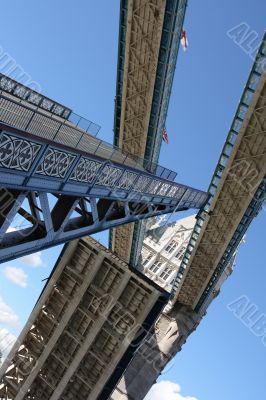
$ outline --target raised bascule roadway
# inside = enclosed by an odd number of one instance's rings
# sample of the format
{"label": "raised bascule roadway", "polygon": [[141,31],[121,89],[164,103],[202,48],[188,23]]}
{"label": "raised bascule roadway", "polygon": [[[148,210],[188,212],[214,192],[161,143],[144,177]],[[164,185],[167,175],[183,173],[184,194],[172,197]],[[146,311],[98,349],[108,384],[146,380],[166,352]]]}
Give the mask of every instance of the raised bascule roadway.
{"label": "raised bascule roadway", "polygon": [[[51,275],[20,337],[0,370],[0,400],[58,400],[85,399],[142,400],[166,364],[181,348],[189,334],[197,327],[220,286],[231,272],[235,253],[248,227],[264,204],[266,193],[266,72],[266,33],[264,36],[207,193],[174,183],[175,174],[157,165],[185,11],[186,1],[145,1],[121,0],[115,119],[115,147],[106,144],[87,132],[96,133],[99,127],[74,115],[71,110],[40,95],[29,91],[23,95],[23,86],[2,76],[0,80],[1,157],[0,176],[5,192],[12,193],[12,201],[1,216],[1,238],[0,259],[4,261],[37,249],[34,235],[38,234],[40,249],[101,230],[152,216],[189,208],[200,208],[195,227],[178,272],[171,296],[171,308],[162,310],[170,295],[132,268],[137,260],[146,226],[142,223],[128,224],[113,230],[110,241],[114,254],[90,238],[76,240],[65,246]],[[7,232],[11,220],[17,212],[32,225],[19,237],[17,231]],[[133,329],[135,322],[144,328],[140,333]],[[106,293],[112,297],[111,306],[106,306]],[[29,202],[27,207],[21,208],[25,198]],[[151,336],[144,341],[148,330]],[[135,188],[133,200],[130,194]]]}

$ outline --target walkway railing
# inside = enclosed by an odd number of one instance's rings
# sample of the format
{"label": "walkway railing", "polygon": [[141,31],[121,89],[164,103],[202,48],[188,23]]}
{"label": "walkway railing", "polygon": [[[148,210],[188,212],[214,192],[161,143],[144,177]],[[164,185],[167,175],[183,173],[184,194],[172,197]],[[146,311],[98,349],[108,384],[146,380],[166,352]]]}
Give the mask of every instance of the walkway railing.
{"label": "walkway railing", "polygon": [[[177,174],[173,171],[160,165],[133,155],[124,151],[109,143],[96,137],[100,127],[92,122],[70,111],[67,119],[52,112],[33,104],[22,98],[18,98],[15,94],[9,92],[6,90],[0,90],[0,121],[4,123],[40,137],[77,149],[82,150],[88,153],[122,164],[150,172],[159,177],[172,181],[174,180]],[[5,78],[5,89],[7,86],[7,78]],[[0,77],[0,87],[2,81]]]}

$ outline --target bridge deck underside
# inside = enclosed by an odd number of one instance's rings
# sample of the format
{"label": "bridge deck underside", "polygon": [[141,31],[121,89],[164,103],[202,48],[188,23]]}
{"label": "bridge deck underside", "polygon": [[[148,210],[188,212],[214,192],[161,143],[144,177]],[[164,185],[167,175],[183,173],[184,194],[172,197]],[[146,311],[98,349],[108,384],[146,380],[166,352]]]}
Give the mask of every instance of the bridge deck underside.
{"label": "bridge deck underside", "polygon": [[[265,71],[260,78],[259,84],[246,114],[242,113],[244,120],[239,132],[235,132],[231,138],[233,150],[224,171],[220,169],[221,181],[209,210],[205,216],[202,228],[190,259],[185,271],[185,277],[177,296],[178,301],[195,308],[219,261],[225,252],[229,243],[235,232],[254,197],[266,174],[266,76]],[[228,144],[228,151],[231,145]]]}
{"label": "bridge deck underside", "polygon": [[119,147],[123,150],[129,150],[132,154],[144,157],[146,141],[146,134],[148,126],[152,99],[162,30],[165,7],[165,0],[142,1],[138,0],[134,1],[129,0],[128,3],[128,16],[126,34],[126,40],[123,91],[123,98],[121,116],[119,142]]}
{"label": "bridge deck underside", "polygon": [[[127,12],[126,41],[123,80],[122,102],[118,144],[121,149],[128,151],[137,156],[144,157],[154,85],[162,30],[165,6],[165,0],[143,1],[137,1],[129,0]],[[131,224],[114,230],[112,239],[113,243],[112,250],[127,262],[129,261],[134,228],[134,224]]]}
{"label": "bridge deck underside", "polygon": [[[139,1],[128,0],[121,3],[119,49],[115,119],[115,142],[124,151],[128,151],[145,159],[151,171],[153,170],[153,164],[158,161],[160,148],[173,79],[180,37],[186,6],[186,0],[172,0],[168,1],[162,0]],[[121,258],[133,265],[137,261],[145,226],[141,224],[132,224],[114,229],[111,234],[110,246]]]}
{"label": "bridge deck underside", "polygon": [[[49,280],[18,340],[0,370],[0,400],[16,400],[29,399],[50,400],[93,399],[102,398],[101,393],[124,353],[130,350],[131,344],[143,322],[148,330],[149,324],[153,324],[154,320],[166,301],[166,294],[141,278],[128,269],[128,266],[91,238],[76,240],[65,247]],[[141,341],[144,336],[142,331],[137,340]],[[124,364],[119,370],[121,375],[123,371]],[[136,344],[132,345],[134,351]]]}

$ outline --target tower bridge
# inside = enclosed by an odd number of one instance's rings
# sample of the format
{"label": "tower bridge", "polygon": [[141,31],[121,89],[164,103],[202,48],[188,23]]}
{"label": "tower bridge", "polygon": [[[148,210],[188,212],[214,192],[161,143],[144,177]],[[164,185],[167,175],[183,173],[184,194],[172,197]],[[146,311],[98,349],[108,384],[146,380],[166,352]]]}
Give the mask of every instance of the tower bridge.
{"label": "tower bridge", "polygon": [[[1,145],[3,157],[0,161],[0,172],[4,193],[12,193],[12,200],[1,216],[0,235],[3,244],[0,255],[2,261],[98,231],[127,223],[126,227],[116,228],[111,235],[113,254],[91,239],[78,239],[65,247],[20,337],[0,371],[0,400],[45,399],[80,399],[142,400],[169,360],[180,350],[186,339],[197,326],[223,282],[231,272],[235,253],[248,227],[263,205],[266,194],[266,125],[266,95],[265,90],[266,38],[265,34],[212,179],[207,194],[174,182],[175,173],[157,166],[158,158],[186,5],[186,1],[147,1],[121,0],[119,50],[115,120],[115,143],[119,148],[108,145],[87,132],[99,128],[79,118],[70,119],[72,110],[44,97],[37,104],[33,102],[34,96],[29,93],[23,99],[23,90],[17,90],[19,85],[3,77],[0,96]],[[128,224],[141,219],[191,207],[200,208],[196,224],[177,274],[170,304],[161,312],[170,296],[126,263],[135,264],[145,227],[138,222],[135,226]],[[7,232],[12,219],[17,212],[28,221],[40,236],[35,244],[28,232]],[[106,294],[111,294],[115,300],[107,309],[108,319],[99,307],[99,299],[105,298]],[[51,193],[56,200],[54,207],[50,210],[49,197]],[[131,330],[133,319],[143,334]],[[29,207],[21,206],[26,198]],[[121,303],[126,313],[121,314]],[[64,352],[59,350],[69,344]],[[148,340],[144,340],[149,330]]]}

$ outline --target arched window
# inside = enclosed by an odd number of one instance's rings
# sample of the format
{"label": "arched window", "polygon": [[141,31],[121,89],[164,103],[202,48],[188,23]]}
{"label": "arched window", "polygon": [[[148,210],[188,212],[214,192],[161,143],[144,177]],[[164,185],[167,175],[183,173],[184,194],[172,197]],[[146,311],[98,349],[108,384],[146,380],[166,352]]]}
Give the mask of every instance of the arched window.
{"label": "arched window", "polygon": [[175,281],[175,278],[173,278],[170,283],[171,287],[174,283]]}
{"label": "arched window", "polygon": [[166,281],[169,277],[172,271],[170,268],[165,268],[160,275],[160,279],[161,278]]}
{"label": "arched window", "polygon": [[185,252],[186,248],[185,246],[182,246],[179,250],[175,256],[178,260],[182,260],[183,257]]}
{"label": "arched window", "polygon": [[158,260],[154,262],[149,268],[149,270],[155,273],[159,270],[162,265],[162,262]]}
{"label": "arched window", "polygon": [[150,252],[144,260],[142,264],[142,266],[146,266],[148,264],[152,257],[152,255]]}
{"label": "arched window", "polygon": [[177,247],[178,246],[178,242],[176,240],[172,240],[167,246],[165,249],[168,253],[172,253]]}

